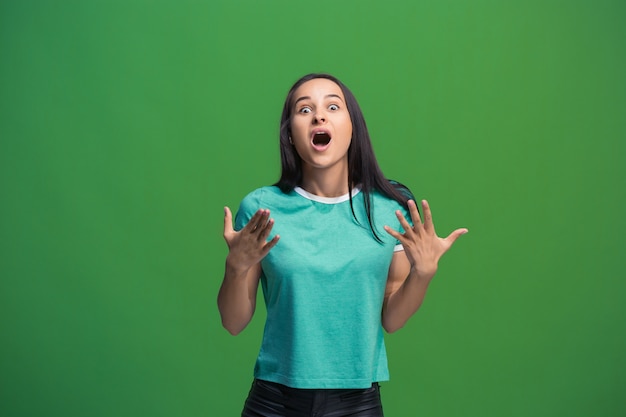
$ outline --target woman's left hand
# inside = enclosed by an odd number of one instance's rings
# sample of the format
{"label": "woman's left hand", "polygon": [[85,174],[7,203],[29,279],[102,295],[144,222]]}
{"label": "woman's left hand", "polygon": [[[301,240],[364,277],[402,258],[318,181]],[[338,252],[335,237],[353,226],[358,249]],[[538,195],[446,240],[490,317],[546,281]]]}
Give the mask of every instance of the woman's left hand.
{"label": "woman's left hand", "polygon": [[416,273],[419,278],[430,280],[436,273],[439,259],[447,252],[459,236],[468,232],[466,228],[457,229],[444,238],[437,236],[433,222],[431,210],[426,200],[422,200],[422,205],[424,216],[424,222],[422,223],[415,201],[409,199],[408,203],[409,211],[413,222],[413,226],[410,225],[400,210],[396,211],[396,215],[399,220],[401,225],[405,232],[401,233],[385,225],[385,230],[392,236],[401,242],[411,266],[411,271]]}

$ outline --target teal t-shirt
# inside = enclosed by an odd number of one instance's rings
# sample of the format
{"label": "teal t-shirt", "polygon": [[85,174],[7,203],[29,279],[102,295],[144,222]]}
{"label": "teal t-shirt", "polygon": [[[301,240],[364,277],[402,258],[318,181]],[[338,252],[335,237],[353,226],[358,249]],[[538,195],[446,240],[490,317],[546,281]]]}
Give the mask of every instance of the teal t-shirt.
{"label": "teal t-shirt", "polygon": [[394,251],[403,249],[399,242],[384,231],[383,226],[388,225],[397,230],[402,230],[394,211],[400,209],[407,214],[400,204],[376,192],[371,194],[374,225],[382,243],[375,240],[368,223],[362,193],[357,189],[352,192],[354,208],[358,221],[353,217],[348,194],[335,198],[326,198],[313,195],[300,188],[284,194],[277,186],[256,189],[244,198],[236,215],[235,228],[240,231],[259,208],[268,209],[275,222],[270,238],[279,233],[281,239],[263,260],[261,281],[267,312],[267,317],[261,346],[254,372],[254,377],[298,388],[367,388],[374,382],[389,380],[389,375],[381,321],[382,306],[388,271]]}

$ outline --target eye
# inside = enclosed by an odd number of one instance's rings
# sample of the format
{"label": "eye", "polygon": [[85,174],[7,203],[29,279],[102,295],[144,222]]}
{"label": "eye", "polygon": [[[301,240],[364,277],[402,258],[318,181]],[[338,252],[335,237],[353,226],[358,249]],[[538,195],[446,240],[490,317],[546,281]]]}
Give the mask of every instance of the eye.
{"label": "eye", "polygon": [[335,104],[331,104],[328,108],[330,110],[338,110],[339,108],[339,106]]}
{"label": "eye", "polygon": [[302,113],[307,114],[311,112],[311,108],[306,106],[301,108],[297,111],[300,113]]}

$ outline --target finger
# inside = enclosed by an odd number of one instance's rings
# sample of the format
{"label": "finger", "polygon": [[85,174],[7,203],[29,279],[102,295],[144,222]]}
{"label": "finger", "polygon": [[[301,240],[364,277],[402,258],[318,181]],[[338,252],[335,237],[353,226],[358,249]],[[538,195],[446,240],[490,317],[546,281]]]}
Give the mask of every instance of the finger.
{"label": "finger", "polygon": [[254,213],[254,214],[247,223],[241,230],[242,231],[248,231],[252,230],[256,228],[256,224],[260,215],[260,210]]}
{"label": "finger", "polygon": [[254,233],[256,230],[267,222],[267,215],[263,209],[259,209],[252,217],[244,228],[247,232]]}
{"label": "finger", "polygon": [[428,203],[427,200],[422,200],[422,206],[424,214],[424,228],[429,232],[434,232],[434,226],[432,218],[432,213]]}
{"label": "finger", "polygon": [[407,204],[409,208],[409,212],[411,216],[414,226],[418,226],[418,227],[422,225],[420,214],[415,201],[413,200],[408,200]]}
{"label": "finger", "polygon": [[257,230],[259,234],[257,238],[260,241],[265,241],[269,235],[272,229],[274,224],[274,220],[273,219],[269,219],[262,227]]}
{"label": "finger", "polygon": [[[253,232],[258,234],[257,238],[260,239],[262,236],[269,223],[269,219],[270,211],[266,209],[263,209],[260,217]],[[271,231],[271,226],[270,229]]]}
{"label": "finger", "polygon": [[412,227],[406,219],[400,210],[396,210],[396,215],[405,233],[413,233],[414,231]]}
{"label": "finger", "polygon": [[224,236],[228,233],[234,232],[232,221],[232,214],[230,209],[226,206],[224,209],[225,216],[224,217]]}
{"label": "finger", "polygon": [[263,250],[266,255],[278,242],[280,238],[280,236],[279,235],[275,235],[272,239],[264,245]]}
{"label": "finger", "polygon": [[445,240],[450,246],[462,235],[468,233],[468,229],[464,228],[459,228],[461,229],[457,229],[448,235]]}
{"label": "finger", "polygon": [[406,237],[402,234],[388,226],[385,225],[384,228],[385,231],[390,235],[401,242],[404,242],[406,239]]}
{"label": "finger", "polygon": [[258,210],[255,216],[255,220],[253,224],[253,230],[251,231],[255,232],[266,223],[266,214],[265,210],[261,209],[259,210]]}

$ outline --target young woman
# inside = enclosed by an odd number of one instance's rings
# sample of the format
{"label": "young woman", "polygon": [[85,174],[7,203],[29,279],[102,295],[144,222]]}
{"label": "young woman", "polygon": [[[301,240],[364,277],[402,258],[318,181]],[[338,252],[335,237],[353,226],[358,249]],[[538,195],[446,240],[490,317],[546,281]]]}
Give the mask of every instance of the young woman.
{"label": "young woman", "polygon": [[267,311],[263,340],[254,371],[254,381],[243,410],[243,417],[316,416],[347,416],[374,417],[383,415],[378,383],[389,379],[383,331],[393,332],[401,328],[420,306],[441,257],[466,229],[457,229],[444,239],[436,235],[428,202],[422,200],[423,222],[409,189],[384,177],[376,161],[362,112],[350,90],[336,78],[327,74],[309,74],[297,81],[287,95],[280,124],[281,178],[275,185],[257,189],[243,198],[233,226],[231,210],[225,207],[224,236],[229,248],[218,303],[223,325],[233,336],[242,331],[254,315],[258,286],[261,282]]}

